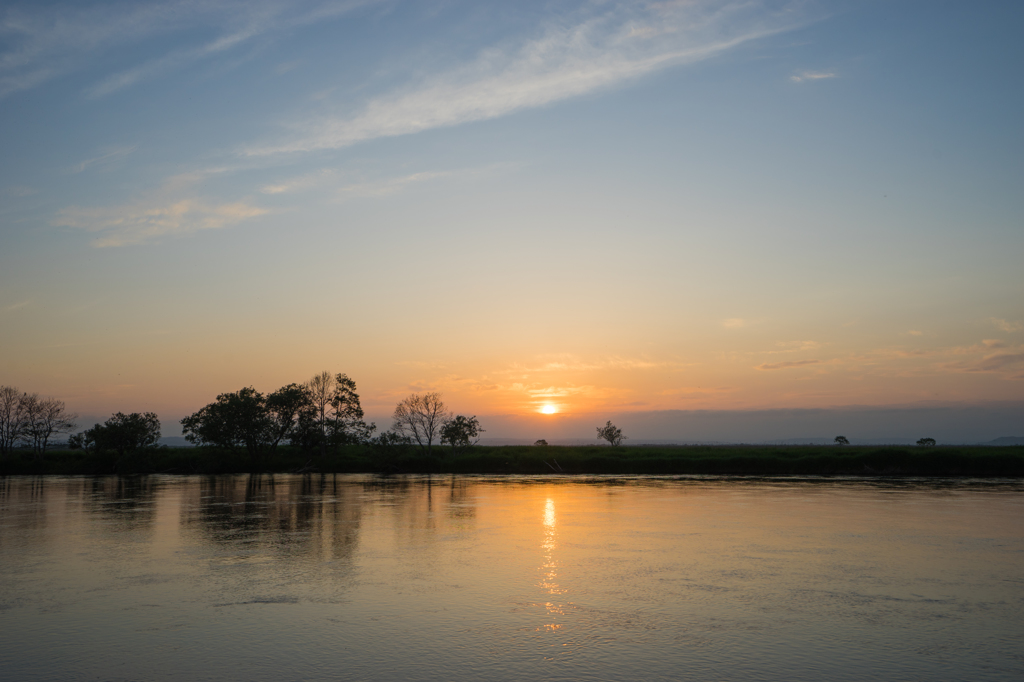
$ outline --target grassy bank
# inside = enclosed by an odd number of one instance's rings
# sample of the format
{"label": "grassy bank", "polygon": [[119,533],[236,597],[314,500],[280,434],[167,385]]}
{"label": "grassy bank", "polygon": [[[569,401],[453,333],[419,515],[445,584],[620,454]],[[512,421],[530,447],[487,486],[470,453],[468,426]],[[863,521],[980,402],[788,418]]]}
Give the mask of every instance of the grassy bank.
{"label": "grassy bank", "polygon": [[43,459],[33,459],[30,453],[15,453],[0,460],[0,475],[78,474],[93,475],[162,473],[185,474],[245,473],[250,472],[279,473],[310,471],[329,473],[369,473],[584,474],[845,475],[973,477],[1024,477],[1024,447],[942,446],[928,448],[911,446],[791,446],[575,447],[492,446],[476,447],[460,454],[436,447],[430,458],[413,449],[385,452],[353,445],[336,453],[314,458],[286,446],[254,461],[244,454],[207,448],[159,448],[118,458],[115,454],[62,450],[48,452]]}

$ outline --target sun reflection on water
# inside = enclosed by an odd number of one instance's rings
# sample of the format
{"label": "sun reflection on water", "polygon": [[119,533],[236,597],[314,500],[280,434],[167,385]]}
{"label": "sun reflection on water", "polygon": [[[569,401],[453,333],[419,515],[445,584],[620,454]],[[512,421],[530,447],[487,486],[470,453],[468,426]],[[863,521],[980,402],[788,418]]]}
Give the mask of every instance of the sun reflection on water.
{"label": "sun reflection on water", "polygon": [[[551,595],[560,595],[566,592],[557,582],[558,574],[558,564],[554,557],[554,552],[557,547],[557,519],[554,499],[548,498],[545,504],[543,519],[544,533],[542,544],[543,554],[543,562],[540,568],[542,575],[539,586]],[[544,604],[550,622],[544,624],[537,630],[555,631],[562,628],[562,624],[556,622],[559,616],[564,616],[563,605],[549,601]]]}

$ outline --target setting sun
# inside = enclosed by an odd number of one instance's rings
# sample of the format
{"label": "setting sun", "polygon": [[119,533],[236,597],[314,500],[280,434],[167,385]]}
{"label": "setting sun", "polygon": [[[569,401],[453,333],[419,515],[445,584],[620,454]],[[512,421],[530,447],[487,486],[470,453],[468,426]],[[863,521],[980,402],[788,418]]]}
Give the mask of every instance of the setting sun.
{"label": "setting sun", "polygon": [[556,405],[550,403],[546,403],[542,405],[539,411],[543,414],[554,414],[558,412],[558,409]]}

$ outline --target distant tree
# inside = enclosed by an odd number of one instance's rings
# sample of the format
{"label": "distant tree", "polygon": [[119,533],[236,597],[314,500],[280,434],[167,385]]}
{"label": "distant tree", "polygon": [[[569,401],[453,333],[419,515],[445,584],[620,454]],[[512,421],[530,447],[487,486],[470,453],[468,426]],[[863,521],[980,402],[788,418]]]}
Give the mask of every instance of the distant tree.
{"label": "distant tree", "polygon": [[271,424],[271,439],[270,448],[274,449],[283,440],[290,440],[295,436],[302,411],[311,409],[312,403],[309,392],[304,386],[292,383],[277,390],[266,397],[265,405]]}
{"label": "distant tree", "polygon": [[76,426],[78,415],[68,411],[64,402],[53,398],[47,398],[40,401],[36,419],[33,426],[34,442],[37,457],[42,457],[45,453],[51,438],[63,434],[70,433]]}
{"label": "distant tree", "polygon": [[26,395],[14,387],[5,385],[0,387],[0,455],[7,455],[21,441],[28,425],[28,416],[26,412]]}
{"label": "distant tree", "polygon": [[384,472],[392,472],[397,470],[397,461],[399,456],[410,447],[411,442],[408,437],[390,430],[386,430],[368,441],[371,454],[378,469]]}
{"label": "distant tree", "polygon": [[299,414],[296,437],[293,442],[308,451],[319,449],[321,456],[326,455],[328,448],[338,449],[341,445],[366,442],[377,427],[373,424],[367,424],[364,420],[364,415],[354,381],[345,374],[333,375],[326,371],[316,375],[304,385],[310,402]]}
{"label": "distant tree", "polygon": [[447,420],[442,426],[440,436],[440,443],[451,445],[453,453],[465,450],[476,444],[480,433],[484,432],[475,416],[468,418],[462,415],[458,415]]}
{"label": "distant tree", "polygon": [[838,445],[850,445],[849,440],[844,436],[838,436],[834,438],[834,443]]}
{"label": "distant tree", "polygon": [[218,395],[216,400],[181,421],[186,440],[197,445],[213,445],[234,451],[245,449],[254,464],[265,450],[270,449],[277,443],[276,437],[279,430],[268,409],[266,396],[249,386],[236,392]]}
{"label": "distant tree", "polygon": [[90,429],[78,433],[70,435],[68,439],[68,447],[72,450],[83,450],[87,452],[95,450],[94,431]]}
{"label": "distant tree", "polygon": [[307,444],[315,444],[320,450],[321,456],[326,455],[328,442],[329,416],[331,402],[335,389],[335,378],[330,372],[324,371],[311,378],[305,385],[310,401],[310,407],[304,415],[303,423]]}
{"label": "distant tree", "polygon": [[356,382],[343,373],[335,376],[335,388],[331,400],[331,429],[330,434],[331,442],[336,449],[339,445],[366,443],[376,429],[375,424],[367,424],[364,420],[364,413],[361,407],[359,396],[356,392]]}
{"label": "distant tree", "polygon": [[12,431],[16,433],[14,442],[29,445],[37,458],[43,457],[52,437],[73,430],[76,424],[77,415],[69,412],[63,402],[54,398],[42,398],[35,394],[23,394],[18,399],[18,403],[15,409],[15,425]]}
{"label": "distant tree", "polygon": [[432,392],[420,395],[412,394],[397,405],[393,414],[393,430],[408,437],[418,445],[422,451],[431,454],[432,444],[441,434],[441,429],[451,416],[443,402],[440,393]]}
{"label": "distant tree", "polygon": [[604,427],[597,427],[597,438],[608,441],[611,446],[619,446],[626,437],[623,434],[621,429],[614,426],[609,420]]}
{"label": "distant tree", "polygon": [[936,445],[936,440],[932,438],[920,438],[916,443],[917,445],[922,446],[930,447]]}
{"label": "distant tree", "polygon": [[535,440],[534,446],[548,446],[548,442],[544,439],[540,439],[536,441]]}
{"label": "distant tree", "polygon": [[114,451],[120,457],[155,447],[159,442],[161,431],[161,424],[156,414],[152,412],[126,414],[118,412],[101,425],[97,424],[91,429],[71,437],[69,443],[70,447],[87,449],[91,446],[98,451]]}

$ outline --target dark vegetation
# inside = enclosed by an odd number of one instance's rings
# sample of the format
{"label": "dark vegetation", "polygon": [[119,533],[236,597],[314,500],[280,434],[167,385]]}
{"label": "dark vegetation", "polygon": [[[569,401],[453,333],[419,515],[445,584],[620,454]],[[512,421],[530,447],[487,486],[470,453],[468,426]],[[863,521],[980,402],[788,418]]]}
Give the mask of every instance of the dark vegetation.
{"label": "dark vegetation", "polygon": [[222,395],[181,422],[185,438],[196,447],[159,447],[161,424],[155,413],[117,413],[102,424],[69,436],[66,449],[49,446],[55,436],[73,430],[74,419],[61,402],[0,385],[0,475],[73,474],[96,475],[122,474],[333,473],[580,474],[900,476],[973,477],[1024,477],[1024,447],[938,446],[933,438],[921,438],[916,446],[854,446],[843,436],[836,437],[833,446],[715,446],[623,447],[623,432],[609,421],[596,434],[608,446],[552,446],[540,439],[532,446],[478,446],[478,437],[483,431],[477,418],[450,413],[438,393],[413,394],[396,405],[391,429],[377,434],[377,425],[365,422],[355,382],[344,374],[320,373],[304,384],[290,384],[266,395],[250,387]]}
{"label": "dark vegetation", "polygon": [[981,446],[794,446],[679,446],[675,447],[541,446],[510,446],[434,447],[431,455],[392,432],[362,444],[341,445],[323,454],[312,454],[297,445],[281,445],[254,462],[245,450],[212,446],[185,448],[145,448],[123,456],[114,451],[50,450],[43,459],[35,457],[29,449],[15,450],[0,459],[0,475],[23,474],[137,474],[150,473],[205,474],[255,472],[524,474],[717,475],[933,476],[940,477],[1024,477],[1024,446],[991,447]]}

